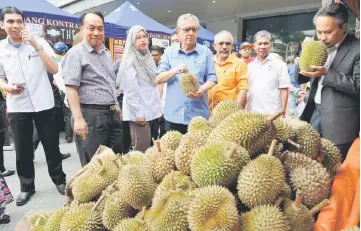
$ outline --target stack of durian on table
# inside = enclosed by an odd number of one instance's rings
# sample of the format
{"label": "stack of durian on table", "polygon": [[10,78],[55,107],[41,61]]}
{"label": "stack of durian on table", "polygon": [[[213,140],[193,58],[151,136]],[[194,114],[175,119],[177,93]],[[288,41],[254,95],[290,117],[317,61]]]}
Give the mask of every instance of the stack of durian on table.
{"label": "stack of durian on table", "polygon": [[175,131],[168,132],[144,153],[133,151],[124,155],[116,155],[109,148],[101,146],[88,165],[81,169],[69,182],[66,189],[67,203],[50,215],[42,216],[40,223],[32,216],[34,226],[28,230],[63,231],[189,231],[312,231],[315,220],[315,215],[328,203],[333,179],[340,164],[340,153],[333,143],[323,138],[308,124],[296,119],[287,119],[251,113],[243,111],[234,100],[224,100],[214,109],[209,120],[197,116],[190,122],[187,134],[183,135]]}

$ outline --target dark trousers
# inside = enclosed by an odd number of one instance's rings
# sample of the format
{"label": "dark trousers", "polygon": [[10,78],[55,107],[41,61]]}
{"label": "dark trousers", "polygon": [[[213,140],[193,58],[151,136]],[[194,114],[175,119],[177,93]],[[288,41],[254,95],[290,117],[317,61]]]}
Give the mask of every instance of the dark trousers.
{"label": "dark trousers", "polygon": [[61,106],[57,107],[57,106],[53,108],[55,116],[56,124],[56,125],[58,132],[64,131],[64,118],[63,111]]}
{"label": "dark trousers", "polygon": [[79,155],[82,167],[89,163],[91,159],[100,145],[104,145],[110,148],[112,148],[115,153],[123,153],[123,142],[122,138],[123,134],[122,128],[122,124],[118,115],[115,110],[103,110],[95,109],[81,108],[82,113],[83,117],[87,124],[88,128],[88,132],[87,136],[84,141],[81,136],[75,134],[75,140],[77,151]]}
{"label": "dark trousers", "polygon": [[170,131],[174,130],[180,132],[181,134],[185,134],[187,133],[188,125],[178,124],[170,122],[165,120],[165,129],[167,132]]}
{"label": "dark trousers", "polygon": [[151,145],[154,145],[153,140],[157,140],[159,137],[159,123],[158,119],[153,119],[155,120],[149,121],[149,122],[151,134]]}
{"label": "dark trousers", "polygon": [[6,171],[6,169],[4,165],[4,155],[3,148],[5,141],[5,132],[4,130],[0,132],[0,173]]}
{"label": "dark trousers", "polygon": [[163,116],[162,116],[158,119],[159,127],[159,138],[160,138],[166,133],[165,126],[165,121]]}
{"label": "dark trousers", "polygon": [[35,125],[44,148],[49,174],[54,184],[59,185],[66,182],[66,177],[62,169],[62,164],[61,155],[59,149],[59,134],[56,129],[56,124],[54,111],[51,109],[39,112],[23,113],[8,113],[8,120],[15,146],[16,152],[16,163],[17,171],[20,181],[22,192],[27,192],[35,189],[34,178],[35,180],[35,173],[33,161],[33,121],[35,121]]}
{"label": "dark trousers", "polygon": [[[130,128],[129,123],[128,121],[122,121],[123,137],[123,152],[124,154],[129,152],[131,148],[131,144],[132,144]],[[120,95],[117,99],[119,103],[121,109],[122,109],[124,94],[120,94]]]}
{"label": "dark trousers", "polygon": [[348,152],[352,144],[353,143],[345,143],[347,144],[336,145],[339,150],[340,150],[341,156],[341,162],[343,162],[346,158]]}
{"label": "dark trousers", "polygon": [[64,106],[62,107],[63,111],[65,126],[64,131],[65,129],[65,139],[68,140],[73,140],[73,131],[71,123],[71,111],[68,107]]}

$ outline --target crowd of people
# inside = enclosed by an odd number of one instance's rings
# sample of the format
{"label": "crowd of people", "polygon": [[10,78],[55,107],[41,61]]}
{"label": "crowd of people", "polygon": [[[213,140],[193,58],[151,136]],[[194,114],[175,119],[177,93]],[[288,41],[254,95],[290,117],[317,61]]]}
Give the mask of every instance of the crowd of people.
{"label": "crowd of people", "polygon": [[[43,145],[50,176],[60,194],[64,195],[66,180],[61,160],[70,156],[61,153],[59,147],[59,134],[56,121],[57,111],[63,110],[66,115],[66,139],[70,143],[74,137],[76,148],[82,166],[87,165],[100,145],[105,145],[113,149],[115,153],[126,153],[131,150],[146,151],[152,144],[152,140],[160,138],[166,131],[175,130],[185,134],[192,118],[199,116],[209,119],[210,111],[220,102],[227,99],[236,100],[241,107],[250,112],[266,114],[280,113],[284,116],[288,115],[288,103],[292,97],[299,102],[304,101],[306,106],[300,118],[310,123],[324,137],[335,143],[345,158],[351,144],[359,134],[360,117],[359,110],[360,83],[359,78],[359,40],[347,32],[348,11],[343,4],[334,3],[320,8],[314,19],[318,39],[328,47],[328,58],[324,67],[314,67],[312,72],[300,72],[296,61],[288,66],[278,54],[272,54],[272,34],[264,29],[255,34],[253,43],[245,42],[241,44],[240,50],[233,53],[233,35],[225,30],[216,34],[214,40],[215,55],[208,47],[197,43],[199,20],[195,15],[185,14],[178,17],[176,33],[171,37],[171,45],[163,51],[159,46],[149,46],[149,35],[143,27],[138,24],[129,30],[122,58],[113,62],[109,51],[104,44],[104,16],[99,12],[86,13],[81,18],[81,30],[73,47],[68,51],[65,44],[58,43],[52,48],[44,39],[32,36],[26,29],[22,12],[11,6],[2,10],[0,22],[8,37],[0,42],[0,87],[6,94],[7,120],[0,120],[0,145],[4,140],[3,135],[7,121],[15,145],[17,174],[20,180],[21,192],[16,199],[17,206],[25,205],[35,192],[34,177],[34,140],[40,140]],[[5,170],[3,154],[0,150],[0,224],[9,222],[9,216],[5,215],[5,205],[13,200],[4,178],[15,171]],[[199,90],[186,95],[181,91],[180,78],[187,73],[191,73],[199,80]],[[64,97],[59,97],[66,106],[62,109],[55,101],[57,92]],[[309,96],[299,84],[310,82]],[[32,139],[36,128],[38,139]],[[1,106],[1,112],[5,113],[5,106]],[[252,57],[252,49],[257,55]]]}

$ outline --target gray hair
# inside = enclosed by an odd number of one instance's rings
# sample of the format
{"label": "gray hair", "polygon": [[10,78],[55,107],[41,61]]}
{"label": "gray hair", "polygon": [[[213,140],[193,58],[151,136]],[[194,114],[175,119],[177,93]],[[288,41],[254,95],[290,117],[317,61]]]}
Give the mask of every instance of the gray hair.
{"label": "gray hair", "polygon": [[215,35],[214,40],[215,44],[219,39],[219,37],[223,34],[229,35],[231,37],[232,45],[234,40],[232,35],[229,31],[223,30],[221,31]]}
{"label": "gray hair", "polygon": [[198,19],[195,15],[188,13],[186,14],[184,14],[180,16],[179,17],[177,21],[177,28],[181,28],[182,25],[185,20],[192,20],[197,22],[197,25],[199,28],[200,24]]}
{"label": "gray hair", "polygon": [[270,41],[272,41],[272,37],[271,33],[265,30],[264,30],[257,32],[254,36],[254,42],[256,42],[259,38],[264,37],[268,37]]}
{"label": "gray hair", "polygon": [[335,19],[336,24],[340,27],[344,24],[348,22],[348,12],[347,8],[344,4],[340,3],[332,3],[321,7],[315,15],[313,19],[313,23],[315,24],[317,17],[321,16],[325,16],[334,17]]}

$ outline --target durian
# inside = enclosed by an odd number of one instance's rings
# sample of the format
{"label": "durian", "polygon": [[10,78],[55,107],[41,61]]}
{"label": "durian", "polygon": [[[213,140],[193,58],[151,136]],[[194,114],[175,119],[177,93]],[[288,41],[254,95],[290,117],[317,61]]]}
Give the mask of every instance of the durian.
{"label": "durian", "polygon": [[120,220],[118,224],[113,230],[114,231],[150,231],[147,227],[145,222],[144,220],[145,208],[142,209],[142,210],[136,217],[132,218],[128,218]]}
{"label": "durian", "polygon": [[335,144],[328,140],[324,138],[321,138],[321,144],[320,153],[319,157],[320,157],[319,161],[328,169],[330,173],[334,174],[338,169],[341,165],[341,154],[339,150]]}
{"label": "durian", "polygon": [[164,134],[160,140],[161,144],[161,149],[169,149],[175,151],[178,147],[183,135],[179,132],[177,131],[170,131],[165,134]]}
{"label": "durian", "polygon": [[156,185],[148,173],[143,166],[130,164],[123,167],[118,179],[118,186],[120,194],[122,194],[126,203],[139,210],[145,206],[149,206],[151,204],[155,189],[156,189]]}
{"label": "durian", "polygon": [[227,189],[220,186],[207,186],[207,187],[196,189],[194,192],[193,198],[189,207],[188,216],[188,220],[190,228],[193,231],[223,230],[224,231],[233,231],[239,220],[238,213],[236,205],[236,201],[234,197],[231,192]]}
{"label": "durian", "polygon": [[309,72],[313,71],[311,67],[312,66],[323,66],[326,62],[328,56],[327,47],[325,44],[319,41],[310,41],[303,47],[299,62],[299,66],[301,71]]}
{"label": "durian", "polygon": [[44,227],[46,231],[59,231],[63,216],[64,216],[67,211],[67,208],[65,207],[63,207],[57,210],[50,216],[46,222],[45,227]]}
{"label": "durian", "polygon": [[222,186],[227,187],[236,182],[237,177],[242,168],[249,162],[251,161],[249,154],[244,148],[234,143],[230,142],[221,142],[219,143],[209,144],[199,149],[195,154],[192,159],[191,166],[191,175],[193,180],[197,185],[201,187],[211,185],[218,185]]}
{"label": "durian", "polygon": [[262,205],[256,207],[249,212],[241,214],[240,223],[241,229],[239,230],[246,231],[291,231],[290,227],[286,217],[280,210],[280,209],[272,205]]}
{"label": "durian", "polygon": [[117,180],[119,173],[119,167],[115,162],[120,160],[115,156],[114,157],[102,158],[96,158],[96,162],[94,160],[88,171],[92,173],[93,174],[97,174],[101,177],[102,177],[104,182],[107,186],[111,184]]}
{"label": "durian", "polygon": [[240,199],[247,207],[252,208],[261,205],[266,204],[270,204],[274,203],[278,196],[281,192],[284,186],[285,180],[285,175],[282,163],[278,158],[272,156],[277,142],[275,139],[272,144],[268,154],[264,154],[260,156],[253,160],[244,167],[240,173],[238,179],[238,195]]}
{"label": "durian", "polygon": [[216,127],[222,121],[232,114],[241,110],[239,103],[237,103],[237,101],[229,99],[227,99],[218,103],[216,107],[211,111],[211,115],[209,121],[212,127]]}
{"label": "durian", "polygon": [[139,151],[132,151],[130,152],[129,152],[125,155],[121,156],[122,161],[123,161],[128,164],[142,164],[144,163],[146,158],[145,159],[145,154]]}
{"label": "durian", "polygon": [[188,132],[198,131],[202,131],[211,132],[212,129],[210,125],[208,120],[201,116],[196,116],[195,118],[194,116],[188,125]]}
{"label": "durian", "polygon": [[191,74],[186,74],[181,77],[180,82],[181,88],[184,93],[184,94],[188,95],[190,93],[195,93],[198,91],[199,87],[198,78]]}
{"label": "durian", "polygon": [[344,231],[360,231],[360,228],[356,226],[352,228],[348,228],[341,230]]}
{"label": "durian", "polygon": [[[90,172],[86,172],[78,178],[74,183],[72,190],[72,194],[73,194],[75,200],[79,201],[81,203],[86,203],[101,195],[101,192],[105,189],[107,185],[104,179],[99,174],[93,174]],[[99,171],[103,171],[103,168],[102,170]]]}

